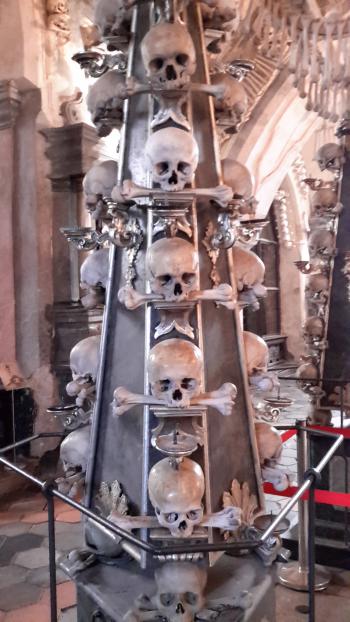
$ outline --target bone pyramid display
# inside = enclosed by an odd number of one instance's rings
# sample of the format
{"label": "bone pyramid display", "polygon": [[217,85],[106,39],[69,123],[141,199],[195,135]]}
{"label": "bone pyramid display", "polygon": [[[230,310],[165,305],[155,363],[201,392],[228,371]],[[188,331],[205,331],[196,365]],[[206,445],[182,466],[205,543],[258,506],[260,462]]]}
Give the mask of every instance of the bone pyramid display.
{"label": "bone pyramid display", "polygon": [[[74,58],[97,79],[89,89],[88,106],[100,137],[121,130],[118,169],[115,161],[95,163],[84,179],[85,201],[95,227],[65,231],[67,238],[82,249],[93,249],[81,267],[82,286],[90,291],[81,300],[88,308],[103,303],[106,290],[105,310],[94,407],[96,351],[86,354],[86,339],[73,348],[71,363],[73,380],[66,388],[91,422],[67,436],[62,456],[66,466],[66,478],[58,484],[77,490],[77,477],[67,455],[67,447],[80,445],[75,435],[92,436],[88,462],[78,457],[79,485],[86,471],[87,504],[117,525],[162,548],[154,578],[159,594],[155,597],[142,596],[114,619],[143,620],[161,616],[167,620],[192,619],[206,608],[219,616],[220,608],[250,607],[250,596],[234,597],[232,591],[213,601],[203,598],[207,566],[221,558],[205,551],[233,540],[258,539],[252,524],[256,515],[264,510],[262,476],[281,488],[288,486],[288,480],[277,464],[282,449],[279,437],[265,422],[255,425],[249,386],[272,381],[267,371],[268,349],[258,336],[242,332],[240,310],[248,304],[257,309],[259,297],[265,295],[263,262],[249,249],[257,242],[262,225],[248,222],[254,210],[253,181],[247,169],[233,159],[220,160],[215,119],[237,129],[244,109],[244,87],[220,68],[220,54],[212,54],[205,48],[201,11],[203,3],[156,2],[154,8],[145,3],[98,0],[95,15],[102,40],[109,51],[98,70],[100,54],[88,49]],[[155,560],[121,538],[103,535],[92,520],[86,524],[86,542],[100,556],[114,558],[117,567],[124,548],[152,577]],[[234,27],[235,10],[227,10],[230,3],[218,3],[211,16],[224,33]],[[267,564],[277,552],[275,538],[257,551]],[[186,553],[167,554],[174,543],[185,545]],[[232,100],[234,90],[240,94],[242,109]],[[108,278],[105,249],[110,248]]]}

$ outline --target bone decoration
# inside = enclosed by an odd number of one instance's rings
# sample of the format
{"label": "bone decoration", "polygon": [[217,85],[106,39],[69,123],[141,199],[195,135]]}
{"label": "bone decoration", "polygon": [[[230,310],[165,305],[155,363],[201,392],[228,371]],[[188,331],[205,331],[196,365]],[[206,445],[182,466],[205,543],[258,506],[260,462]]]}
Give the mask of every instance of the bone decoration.
{"label": "bone decoration", "polygon": [[145,149],[145,159],[147,170],[152,176],[153,181],[159,184],[162,190],[169,191],[183,190],[186,185],[192,182],[198,163],[199,152],[197,144],[192,134],[188,131],[173,127],[167,127],[156,131],[150,135],[147,141]]}
{"label": "bone decoration", "polygon": [[235,244],[232,249],[233,266],[238,292],[238,300],[243,305],[248,304],[255,309],[259,309],[258,297],[265,297],[267,293],[266,289],[263,285],[265,274],[265,266],[261,259],[253,252],[247,249],[244,249]]}
{"label": "bone decoration", "polygon": [[123,101],[127,96],[127,92],[125,76],[116,70],[112,70],[99,77],[89,89],[87,99],[87,106],[91,115],[91,119],[97,130],[99,136],[102,137],[109,135],[114,128],[120,129],[123,121]]}
{"label": "bone decoration", "polygon": [[86,174],[83,180],[83,187],[85,203],[85,206],[88,211],[95,220],[100,219],[105,209],[103,205],[101,205],[103,197],[110,197],[112,190],[116,183],[118,174],[118,166],[116,162],[112,160],[108,160],[101,162],[95,162]]}
{"label": "bone decoration", "polygon": [[94,15],[94,22],[98,28],[102,37],[114,36],[128,33],[130,29],[131,16],[131,12],[124,0],[98,0],[95,6]]}
{"label": "bone decoration", "polygon": [[85,308],[92,309],[101,304],[104,304],[105,291],[107,287],[109,267],[109,249],[105,248],[101,248],[90,253],[83,262],[80,269],[80,287],[84,290],[89,290],[80,300]]}
{"label": "bone decoration", "polygon": [[216,118],[218,122],[231,128],[231,133],[237,130],[245,115],[248,109],[248,98],[243,85],[230,75],[226,73],[216,73],[211,76],[211,84],[222,87],[222,95],[217,97],[214,101],[214,105],[216,113]]}
{"label": "bone decoration", "polygon": [[100,348],[100,336],[90,336],[78,342],[72,349],[70,355],[70,364],[72,375],[72,381],[66,385],[66,390],[68,395],[76,397],[76,403],[79,407],[84,405],[85,400],[94,400],[95,396],[97,372],[98,372]]}
{"label": "bone decoration", "polygon": [[327,170],[338,174],[342,167],[345,162],[345,154],[343,146],[339,144],[335,143],[326,143],[319,148],[316,153],[315,158],[321,171]]}
{"label": "bone decoration", "polygon": [[206,393],[202,393],[203,358],[200,349],[192,343],[186,340],[173,338],[162,342],[156,345],[151,349],[148,360],[148,373],[152,396],[135,394],[120,386],[114,391],[113,411],[115,415],[122,415],[135,405],[141,404],[160,405],[170,408],[186,408],[197,405],[211,406],[223,415],[228,416],[232,414],[235,398],[237,394],[237,388],[231,383],[224,383],[219,389]]}
{"label": "bone decoration", "polygon": [[57,478],[56,483],[60,492],[67,495],[72,498],[76,497],[83,489],[85,481],[85,476],[89,455],[91,426],[87,425],[71,432],[62,442],[60,448],[60,459],[63,466],[64,476]]}
{"label": "bone decoration", "polygon": [[221,184],[213,188],[191,188],[187,190],[179,191],[165,191],[161,189],[147,188],[137,185],[130,180],[125,180],[121,186],[115,186],[112,192],[112,199],[118,203],[125,203],[143,198],[162,201],[166,204],[179,201],[187,201],[189,204],[195,198],[206,198],[215,201],[220,207],[226,207],[231,200],[233,195],[230,187],[224,184]]}
{"label": "bone decoration", "polygon": [[172,23],[160,22],[152,27],[145,36],[141,43],[141,53],[143,62],[148,76],[152,85],[164,89],[181,89],[189,82],[196,69],[196,54],[192,39],[186,27],[180,23]]}

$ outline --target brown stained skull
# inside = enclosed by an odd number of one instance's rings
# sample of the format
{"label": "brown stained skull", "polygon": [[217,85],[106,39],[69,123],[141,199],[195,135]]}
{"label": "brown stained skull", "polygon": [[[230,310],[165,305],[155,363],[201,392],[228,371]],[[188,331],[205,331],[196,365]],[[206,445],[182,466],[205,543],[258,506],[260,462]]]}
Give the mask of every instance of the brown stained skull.
{"label": "brown stained skull", "polygon": [[177,89],[182,88],[188,83],[196,68],[196,57],[194,45],[190,35],[186,27],[178,22],[173,23],[161,22],[151,28],[145,36],[141,44],[141,53],[144,65],[147,73],[153,86],[163,89]]}
{"label": "brown stained skull", "polygon": [[304,325],[304,335],[306,338],[317,339],[322,339],[324,335],[325,331],[325,323],[323,319],[317,316],[310,316],[306,321]]}
{"label": "brown stained skull", "polygon": [[323,228],[312,231],[309,237],[308,242],[310,257],[312,258],[321,257],[329,257],[333,255],[334,249],[334,245],[335,239],[333,233],[327,229]]}
{"label": "brown stained skull", "polygon": [[246,112],[248,107],[248,98],[244,88],[239,82],[227,73],[216,73],[211,76],[211,84],[222,87],[222,95],[216,98],[214,102],[215,110],[219,113],[226,113],[231,119],[233,124],[238,125],[242,120],[243,116]]}
{"label": "brown stained skull", "polygon": [[314,192],[311,201],[311,206],[313,213],[320,213],[329,211],[334,209],[338,202],[338,197],[336,192],[330,188],[324,187]]}
{"label": "brown stained skull", "polygon": [[187,299],[191,291],[195,290],[197,286],[198,253],[190,242],[177,237],[172,238],[163,238],[153,243],[147,251],[146,260],[147,275],[150,281],[152,292],[163,295],[166,301],[173,301],[180,302]]}
{"label": "brown stained skull", "polygon": [[152,395],[159,399],[164,400],[169,407],[188,407],[192,398],[198,396],[201,391],[201,386],[203,366],[203,357],[199,348],[190,342],[182,339],[173,338],[162,342],[154,346],[150,352],[148,362],[148,372]]}
{"label": "brown stained skull", "polygon": [[147,141],[145,149],[146,163],[147,169],[152,175],[153,182],[159,183],[162,190],[169,191],[183,190],[186,184],[190,184],[193,180],[194,175],[198,164],[199,152],[198,146],[192,134],[185,130],[173,127],[168,127],[159,130],[150,135]]}
{"label": "brown stained skull", "polygon": [[345,161],[344,149],[343,146],[336,143],[326,143],[320,147],[316,153],[315,159],[317,162],[321,171],[327,170],[336,172],[340,170]]}
{"label": "brown stained skull", "polygon": [[207,574],[204,568],[198,566],[192,562],[178,562],[174,561],[163,564],[155,573],[155,579],[157,587],[157,592],[154,598],[158,611],[170,622],[191,622],[195,619],[195,615],[204,608],[205,599],[203,594],[207,579]]}
{"label": "brown stained skull", "polygon": [[204,475],[200,465],[186,457],[179,463],[174,463],[170,458],[164,458],[153,466],[149,474],[148,485],[149,497],[160,525],[168,529],[175,538],[186,538],[191,536],[195,527],[203,520],[203,512],[202,499],[205,489]]}
{"label": "brown stained skull", "polygon": [[224,184],[225,184],[232,188],[233,192],[234,198],[242,198],[246,200],[250,199],[252,197],[253,189],[253,180],[252,176],[247,168],[239,162],[230,158],[226,158],[221,161],[223,180]]}

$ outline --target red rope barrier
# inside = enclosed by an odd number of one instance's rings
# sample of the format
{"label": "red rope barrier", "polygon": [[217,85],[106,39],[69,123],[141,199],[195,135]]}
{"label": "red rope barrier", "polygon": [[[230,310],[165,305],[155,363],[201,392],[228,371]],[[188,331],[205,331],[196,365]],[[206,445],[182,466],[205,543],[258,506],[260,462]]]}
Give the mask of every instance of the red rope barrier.
{"label": "red rope barrier", "polygon": [[[315,501],[320,504],[335,505],[350,508],[350,493],[331,492],[333,491],[316,489],[315,494]],[[265,482],[263,487],[265,494],[270,494],[285,497],[293,497],[299,489],[298,487],[290,486],[286,489],[282,491],[277,491],[271,483]],[[335,434],[342,434],[346,439],[350,439],[350,428],[338,428],[327,426],[311,426],[313,429],[328,432]],[[296,429],[285,431],[281,436],[282,442],[285,443],[297,433]],[[301,500],[307,500],[309,495],[307,491],[303,496]]]}

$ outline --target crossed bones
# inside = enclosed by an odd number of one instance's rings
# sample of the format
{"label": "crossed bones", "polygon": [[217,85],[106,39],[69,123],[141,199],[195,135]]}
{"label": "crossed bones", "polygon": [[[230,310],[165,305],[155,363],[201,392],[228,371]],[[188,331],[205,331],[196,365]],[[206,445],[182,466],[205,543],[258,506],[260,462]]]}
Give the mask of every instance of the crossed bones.
{"label": "crossed bones", "polygon": [[[231,310],[235,308],[237,300],[230,285],[222,282],[218,287],[211,289],[194,291],[189,293],[187,300],[191,302],[204,301],[213,301]],[[128,285],[121,288],[118,293],[118,299],[130,310],[134,310],[146,303],[151,302],[164,301],[165,299],[163,295],[151,293],[152,294],[142,294],[129,285]]]}
{"label": "crossed bones", "polygon": [[[225,416],[231,416],[235,402],[235,398],[237,394],[237,388],[231,383],[223,383],[219,389],[209,392],[201,394],[191,399],[190,406],[210,406],[214,408],[221,414]],[[136,405],[167,406],[166,400],[157,399],[153,396],[133,393],[124,387],[119,387],[114,391],[113,406],[113,414],[117,416],[122,415]],[[181,407],[178,406],[179,414],[181,414]]]}

